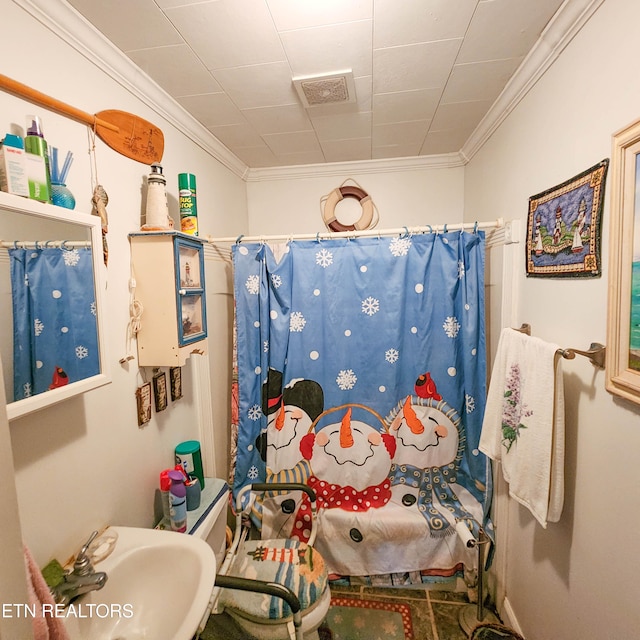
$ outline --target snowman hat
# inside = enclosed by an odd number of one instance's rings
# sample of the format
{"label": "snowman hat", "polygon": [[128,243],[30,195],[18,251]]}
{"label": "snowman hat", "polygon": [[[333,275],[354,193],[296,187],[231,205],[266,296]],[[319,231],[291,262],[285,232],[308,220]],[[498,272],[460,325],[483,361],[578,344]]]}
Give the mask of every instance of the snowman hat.
{"label": "snowman hat", "polygon": [[289,382],[283,391],[282,398],[284,404],[298,407],[304,411],[309,417],[313,421],[322,413],[324,405],[324,396],[322,387],[316,381],[305,379],[296,379]]}
{"label": "snowman hat", "polygon": [[265,416],[275,412],[280,407],[282,399],[282,373],[274,369],[269,369],[267,379],[262,386],[262,410]]}

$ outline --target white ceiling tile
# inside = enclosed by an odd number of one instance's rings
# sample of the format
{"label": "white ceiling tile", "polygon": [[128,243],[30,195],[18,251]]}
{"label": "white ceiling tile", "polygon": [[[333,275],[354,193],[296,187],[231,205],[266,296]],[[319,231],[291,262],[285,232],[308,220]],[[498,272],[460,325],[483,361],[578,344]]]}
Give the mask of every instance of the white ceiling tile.
{"label": "white ceiling tile", "polygon": [[320,150],[288,154],[280,154],[277,156],[280,165],[287,166],[308,164],[325,163],[325,158],[323,152]]}
{"label": "white ceiling tile", "polygon": [[373,146],[376,147],[398,144],[404,145],[411,144],[417,141],[419,146],[426,135],[429,128],[430,121],[415,121],[411,122],[406,122],[378,125],[373,126]]}
{"label": "white ceiling tile", "polygon": [[345,114],[312,118],[312,123],[320,141],[370,137],[371,133],[371,112],[367,113],[361,113]]}
{"label": "white ceiling tile", "polygon": [[211,126],[207,127],[222,143],[232,149],[236,147],[258,147],[262,145],[263,141],[259,135],[246,123],[244,124],[234,124],[223,126]]}
{"label": "white ceiling tile", "polygon": [[[68,0],[98,29],[249,166],[270,166],[414,156],[460,150],[564,0],[109,0]],[[292,77],[348,70],[353,69],[357,102],[304,109],[292,84]],[[553,24],[553,39],[559,41],[574,24],[561,27],[559,22]]]}
{"label": "white ceiling tile", "polygon": [[422,140],[417,140],[412,143],[406,144],[398,144],[372,147],[372,159],[378,159],[408,157],[416,156],[420,150]]}
{"label": "white ceiling tile", "polygon": [[443,87],[448,77],[462,40],[454,39],[431,43],[416,44],[382,49],[378,49],[373,52],[373,66],[374,70],[373,85],[374,94],[419,89]]}
{"label": "white ceiling tile", "polygon": [[301,132],[290,132],[278,134],[264,134],[263,139],[276,155],[283,154],[291,154],[319,150],[320,148],[315,132],[311,131],[305,131]]}
{"label": "white ceiling tile", "polygon": [[256,65],[227,69],[222,69],[212,72],[215,78],[240,109],[245,109],[295,104],[299,105],[299,101],[293,84],[290,69],[286,62]]}
{"label": "white ceiling tile", "polygon": [[388,123],[418,120],[430,120],[433,116],[437,107],[439,99],[442,93],[442,89],[425,89],[390,93],[376,94],[373,99],[374,109],[374,124],[378,125]]}
{"label": "white ceiling tile", "polygon": [[355,77],[371,75],[372,21],[367,20],[334,25],[282,32],[280,36],[294,76],[303,76],[341,71],[351,69]]}
{"label": "white ceiling tile", "polygon": [[460,130],[448,130],[429,133],[424,143],[419,151],[420,155],[433,155],[456,152],[459,150],[468,138],[468,133]]}
{"label": "white ceiling tile", "polygon": [[454,65],[452,72],[442,97],[442,103],[461,102],[479,100],[495,100],[521,61],[520,57],[511,59]]}
{"label": "white ceiling tile", "polygon": [[153,0],[111,0],[107,2],[97,2],[93,0],[73,0],[69,3],[86,17],[91,23],[99,25],[100,30],[111,42],[124,51],[182,43],[183,39]]}
{"label": "white ceiling tile", "polygon": [[200,4],[203,0],[154,0],[159,7],[164,10],[165,9],[177,7],[181,7],[196,4]]}
{"label": "white ceiling tile", "polygon": [[495,0],[480,2],[472,20],[457,63],[520,57],[524,57],[538,38],[553,13],[562,4],[562,0]]}
{"label": "white ceiling tile", "polygon": [[270,10],[278,31],[282,31],[369,19],[373,18],[373,0],[334,0],[308,1],[302,2],[298,0],[265,0]]}
{"label": "white ceiling tile", "polygon": [[283,61],[285,58],[279,38],[266,5],[255,0],[218,0],[166,10],[167,15],[182,35],[191,45],[196,53],[208,69],[216,69],[269,62]]}
{"label": "white ceiling tile", "polygon": [[452,103],[444,105],[440,105],[431,124],[430,131],[437,131],[455,129],[466,131],[468,136],[477,125],[485,114],[493,101],[477,101],[473,102]]}
{"label": "white ceiling tile", "polygon": [[305,110],[301,105],[284,105],[283,106],[258,108],[242,110],[242,113],[253,126],[259,134],[264,134],[312,130],[313,128]]}
{"label": "white ceiling tile", "polygon": [[253,167],[267,167],[278,166],[282,164],[265,143],[261,146],[255,147],[235,147],[234,152],[246,165]]}
{"label": "white ceiling tile", "polygon": [[246,124],[247,122],[241,112],[230,99],[227,94],[220,92],[219,93],[185,96],[178,98],[178,102],[206,127],[213,127],[219,125]]}
{"label": "white ceiling tile", "polygon": [[456,0],[454,9],[450,0],[375,0],[375,22],[373,44],[374,48],[380,48],[463,37],[479,0]]}
{"label": "white ceiling tile", "polygon": [[186,44],[176,45],[131,51],[127,54],[133,61],[171,95],[175,97],[194,94],[219,92],[223,90],[211,74],[197,58]]}
{"label": "white ceiling tile", "polygon": [[322,148],[327,162],[344,162],[364,160],[371,158],[371,137],[366,138],[341,140],[323,141]]}

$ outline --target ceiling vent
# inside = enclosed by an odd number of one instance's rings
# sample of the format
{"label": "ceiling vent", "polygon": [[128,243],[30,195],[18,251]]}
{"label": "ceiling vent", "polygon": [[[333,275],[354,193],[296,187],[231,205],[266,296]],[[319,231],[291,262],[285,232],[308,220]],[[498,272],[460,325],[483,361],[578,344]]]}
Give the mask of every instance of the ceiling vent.
{"label": "ceiling vent", "polygon": [[355,88],[352,70],[313,76],[302,76],[293,78],[293,82],[301,101],[305,108],[328,105],[352,103],[356,101]]}

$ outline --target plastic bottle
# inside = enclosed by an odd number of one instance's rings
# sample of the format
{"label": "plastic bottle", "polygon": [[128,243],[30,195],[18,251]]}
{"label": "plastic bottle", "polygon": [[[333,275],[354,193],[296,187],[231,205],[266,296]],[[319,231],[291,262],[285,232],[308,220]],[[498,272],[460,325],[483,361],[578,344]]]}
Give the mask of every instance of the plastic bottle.
{"label": "plastic bottle", "polygon": [[181,231],[187,234],[198,236],[197,202],[196,201],[196,179],[195,175],[188,173],[180,173],[178,176],[179,200]]}
{"label": "plastic bottle", "polygon": [[46,194],[44,188],[40,189],[37,194],[30,196],[41,201],[51,202],[51,176],[49,162],[48,147],[43,135],[42,125],[39,116],[31,115],[27,117],[27,134],[24,140],[25,153],[41,157],[43,159],[46,175]]}
{"label": "plastic bottle", "polygon": [[170,512],[171,504],[170,491],[171,481],[168,475],[170,469],[165,469],[160,474],[160,487],[163,517],[166,521],[170,522],[171,518]]}
{"label": "plastic bottle", "polygon": [[184,482],[184,476],[180,471],[172,470],[167,473],[171,481],[170,492],[170,499],[171,503],[170,512],[170,518],[171,530],[179,532],[186,532],[187,526],[186,489]]}

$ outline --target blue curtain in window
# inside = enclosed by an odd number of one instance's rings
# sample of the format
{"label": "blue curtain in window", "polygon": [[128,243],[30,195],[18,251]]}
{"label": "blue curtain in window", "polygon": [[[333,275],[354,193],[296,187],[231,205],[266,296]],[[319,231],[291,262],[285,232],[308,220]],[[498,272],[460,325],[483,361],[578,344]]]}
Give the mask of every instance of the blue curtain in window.
{"label": "blue curtain in window", "polygon": [[[453,232],[395,237],[297,241],[275,246],[264,243],[237,243],[233,248],[238,367],[239,421],[234,493],[251,481],[304,481],[319,493],[319,548],[332,570],[359,575],[405,570],[415,560],[396,543],[413,526],[408,542],[428,539],[454,541],[456,524],[463,520],[476,536],[487,515],[491,491],[490,465],[478,446],[486,394],[484,294],[484,233]],[[268,496],[255,514],[272,533],[306,537],[304,501],[286,505],[279,496]],[[465,559],[463,549],[444,556],[436,553],[430,559],[450,569]],[[393,554],[385,552],[387,541],[396,541]],[[367,547],[370,559],[362,562]]]}
{"label": "blue curtain in window", "polygon": [[70,249],[62,248],[15,248],[9,250],[11,271],[13,322],[14,326],[14,400],[18,400],[98,374],[100,370],[92,253],[90,248]]}

